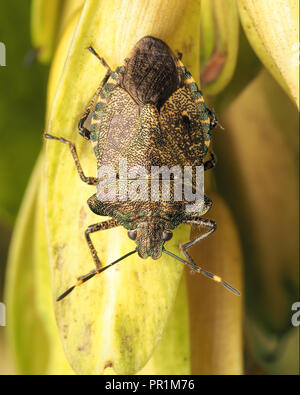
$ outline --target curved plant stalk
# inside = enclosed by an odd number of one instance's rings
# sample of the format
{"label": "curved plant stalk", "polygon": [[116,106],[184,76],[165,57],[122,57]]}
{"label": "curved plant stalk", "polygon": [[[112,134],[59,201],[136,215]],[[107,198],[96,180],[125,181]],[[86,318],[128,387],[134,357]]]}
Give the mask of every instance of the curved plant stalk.
{"label": "curved plant stalk", "polygon": [[[29,59],[25,55],[30,47],[30,38],[28,33],[29,25],[28,15],[30,8],[30,1],[18,2],[5,1],[1,2],[0,21],[0,41],[4,41],[7,51],[7,67],[0,67],[0,84],[1,88],[0,101],[0,220],[8,229],[14,225],[27,184],[36,159],[40,150],[41,140],[38,134],[44,121],[44,100],[40,100],[45,94],[45,86],[47,75],[47,68],[35,64],[29,68],[24,65]],[[27,93],[26,98],[22,101],[22,105],[18,105],[18,116],[15,116],[16,100],[22,100]]]}
{"label": "curved plant stalk", "polygon": [[174,305],[161,339],[150,360],[142,370],[137,374],[160,375],[184,375],[191,374],[190,355],[189,322],[187,293],[186,286],[185,276],[183,276],[180,284]]}
{"label": "curved plant stalk", "polygon": [[1,376],[6,375],[11,375],[15,373],[14,370],[8,348],[8,346],[7,342],[3,333],[0,336],[0,351],[1,355],[0,364],[0,374]]}
{"label": "curved plant stalk", "polygon": [[68,55],[72,41],[74,33],[80,17],[82,11],[76,11],[73,15],[66,26],[55,52],[50,70],[47,91],[47,98],[46,121],[46,125],[48,124],[52,105],[58,88],[63,71]]}
{"label": "curved plant stalk", "polygon": [[237,59],[239,39],[239,19],[236,1],[232,0],[225,1],[221,0],[202,0],[201,5],[201,30],[200,34],[201,40],[201,83],[204,93],[211,95],[215,95],[224,89],[228,84],[232,78],[234,73]]}
{"label": "curved plant stalk", "polygon": [[48,63],[52,56],[54,50],[57,37],[57,29],[59,16],[60,12],[61,2],[60,0],[53,0],[49,1],[45,0],[32,0],[31,11],[31,35],[32,43],[34,47],[38,52],[38,58],[40,62],[44,63]]}
{"label": "curved plant stalk", "polygon": [[[216,150],[223,163],[221,174],[217,175],[218,184],[221,191],[231,204],[239,224],[246,257],[246,277],[248,293],[247,308],[252,323],[248,332],[252,344],[259,345],[259,349],[255,348],[254,358],[260,363],[265,357],[264,366],[269,373],[276,373],[279,369],[272,371],[271,355],[274,363],[280,361],[287,345],[284,341],[292,335],[291,320],[291,306],[298,298],[299,281],[298,268],[299,257],[298,252],[299,229],[298,216],[298,159],[292,141],[296,142],[298,138],[298,111],[272,78],[264,71],[240,96],[228,109],[223,121],[227,131],[226,136],[220,136]],[[289,352],[298,354],[297,344],[294,348],[289,348]],[[289,361],[295,360],[296,356],[291,354]],[[256,339],[260,331],[265,334]],[[273,340],[264,342],[268,338]],[[230,182],[231,188],[227,190]]]}
{"label": "curved plant stalk", "polygon": [[[172,259],[162,258],[158,261],[144,260],[134,256],[78,288],[62,302],[55,304],[56,316],[63,345],[67,356],[74,370],[79,373],[102,373],[105,367],[111,365],[117,373],[134,373],[140,370],[149,359],[162,335],[174,302],[183,266]],[[95,160],[90,146],[83,141],[76,132],[76,124],[104,74],[103,67],[85,48],[92,44],[113,69],[120,64],[138,39],[148,34],[157,36],[168,42],[171,47],[184,52],[184,61],[194,74],[198,67],[199,47],[195,40],[193,46],[188,45],[198,28],[199,1],[191,1],[188,6],[180,1],[173,2],[159,1],[148,2],[133,1],[128,4],[123,2],[87,1],[82,12],[52,106],[47,130],[53,134],[69,138],[76,143],[86,174],[96,174]],[[78,276],[86,273],[93,268],[93,263],[84,239],[84,231],[88,225],[101,221],[101,217],[93,216],[85,202],[94,192],[80,181],[69,151],[59,144],[47,144],[46,169],[46,206],[48,243],[54,299],[76,280]],[[128,239],[125,229],[116,229],[93,235],[93,240],[104,263],[108,263],[134,248],[134,244]],[[188,239],[189,230],[188,226],[182,226],[175,232],[173,240],[168,243],[168,248],[180,255],[178,244],[183,239]]]}
{"label": "curved plant stalk", "polygon": [[200,19],[200,43],[201,47],[200,56],[200,64],[201,70],[204,65],[209,59],[212,56],[216,46],[216,33],[215,23],[214,12],[213,8],[214,4],[211,0],[201,0]]}
{"label": "curved plant stalk", "polygon": [[38,50],[37,57],[41,63],[49,63],[55,51],[56,46],[65,28],[74,14],[82,8],[85,0],[32,0],[31,11],[31,37],[33,46]]}
{"label": "curved plant stalk", "polygon": [[[273,115],[267,104],[270,99],[266,90],[268,75],[262,73],[227,111],[224,123],[230,134],[226,135],[227,142],[221,141],[223,153],[229,150],[231,158],[235,159],[236,167],[230,171],[230,181],[234,180],[231,190],[232,199],[237,202],[235,208],[238,216],[252,274],[257,281],[251,282],[253,295],[251,300],[260,300],[260,303],[253,303],[252,308],[270,330],[280,332],[289,326],[290,307],[297,295],[298,229],[298,222],[297,161],[285,139],[286,129],[293,127],[293,132],[297,135],[297,113],[296,108],[288,120],[286,116],[283,129],[275,123]],[[282,114],[284,114],[284,102],[286,95],[282,92],[282,98],[278,102]],[[273,180],[276,173],[276,184]],[[244,124],[241,134],[241,124]]]}
{"label": "curved plant stalk", "polygon": [[[34,289],[36,312],[43,326],[47,341],[48,347],[48,351],[46,354],[44,349],[39,350],[40,353],[47,355],[47,364],[44,374],[74,374],[73,370],[70,366],[65,356],[59,336],[54,313],[50,277],[50,271],[48,255],[48,250],[45,225],[44,188],[44,178],[41,173],[38,196],[38,200],[36,205],[35,220],[35,230],[32,248],[33,252],[33,259],[34,265],[33,269],[34,283]],[[28,348],[31,346],[29,342]],[[35,372],[38,374],[41,372]]]}
{"label": "curved plant stalk", "polygon": [[33,249],[34,239],[36,206],[38,198],[39,185],[41,178],[41,173],[43,165],[42,157],[40,157],[36,166],[24,198],[11,243],[8,264],[8,269],[6,278],[5,301],[7,308],[7,333],[11,351],[16,370],[21,373],[26,374],[32,374],[45,371],[47,362],[48,344],[44,329],[36,310],[36,299],[34,283],[34,256]]}
{"label": "curved plant stalk", "polygon": [[74,16],[77,13],[82,10],[85,0],[63,0],[62,11],[60,15],[59,21],[58,34],[57,32],[58,39],[58,43],[65,29],[69,24],[71,20]]}
{"label": "curved plant stalk", "polygon": [[238,50],[238,54],[235,71],[233,76],[231,80],[227,86],[220,92],[215,97],[211,98],[213,103],[214,109],[221,119],[223,113],[226,109],[258,74],[261,70],[263,66],[259,59],[257,57],[249,43],[242,28],[240,29]]}
{"label": "curved plant stalk", "polygon": [[299,109],[299,3],[295,0],[238,0],[239,11],[242,23],[248,38],[251,44],[259,57],[264,64],[273,75],[277,81],[288,93]]}
{"label": "curved plant stalk", "polygon": [[[174,305],[161,339],[158,344],[151,357],[143,369],[138,372],[137,375],[184,375],[191,374],[190,357],[189,324],[188,306],[186,284],[184,275],[181,280]],[[112,367],[108,367],[104,370],[104,374],[111,375],[116,374]]]}
{"label": "curved plant stalk", "polygon": [[53,311],[50,283],[50,277],[45,238],[45,232],[43,202],[43,191],[41,187],[44,155],[41,153],[27,189],[15,229],[11,245],[6,282],[6,298],[8,321],[7,332],[10,348],[14,362],[14,368],[18,374],[69,374],[74,373],[66,360],[59,338]]}
{"label": "curved plant stalk", "polygon": [[300,346],[299,327],[290,327],[290,329],[279,337],[272,332],[266,331],[264,327],[256,320],[248,316],[246,323],[246,337],[248,352],[252,354],[259,365],[263,367],[264,371],[273,375],[299,375],[299,371],[300,367],[299,362],[299,352]]}
{"label": "curved plant stalk", "polygon": [[[189,298],[190,314],[191,358],[192,374],[243,374],[243,296],[238,296],[230,293],[223,287],[207,278],[197,276],[190,272],[187,277],[187,285]],[[221,277],[238,289],[243,294],[243,261],[238,232],[231,214],[225,203],[217,193],[209,192],[209,197],[215,202],[209,213],[209,218],[213,218],[219,226],[215,233],[192,248],[191,255],[196,258],[197,264]],[[199,236],[199,230],[193,228],[191,237]]]}

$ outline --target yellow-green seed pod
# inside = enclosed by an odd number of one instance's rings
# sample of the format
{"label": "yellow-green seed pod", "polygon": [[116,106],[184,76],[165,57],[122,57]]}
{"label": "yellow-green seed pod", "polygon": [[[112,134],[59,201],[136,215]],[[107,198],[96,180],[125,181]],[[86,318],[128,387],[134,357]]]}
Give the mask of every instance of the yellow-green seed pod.
{"label": "yellow-green seed pod", "polygon": [[244,29],[250,42],[260,59],[276,79],[279,84],[286,90],[299,109],[299,2],[295,0],[238,0],[239,11]]}
{"label": "yellow-green seed pod", "polygon": [[38,59],[43,63],[48,63],[52,56],[55,46],[57,35],[57,29],[61,4],[60,0],[53,0],[49,1],[41,0],[33,0],[31,7],[31,33],[32,43],[34,47],[38,52]]}
{"label": "yellow-green seed pod", "polygon": [[201,83],[204,93],[211,95],[216,95],[225,88],[232,78],[235,69],[238,51],[239,37],[239,22],[237,6],[235,0],[230,0],[226,1],[220,0],[205,0],[201,2],[201,30],[200,34],[201,40]]}
{"label": "yellow-green seed pod", "polygon": [[246,263],[248,300],[247,305],[247,335],[248,351],[260,366],[269,374],[298,373],[299,351],[297,336],[291,322],[291,306],[297,299],[299,284],[298,266],[299,258],[298,242],[299,238],[298,192],[297,188],[298,178],[298,111],[286,94],[265,69],[243,92],[231,105],[222,118],[226,133],[220,136],[217,142],[216,151],[223,163],[222,169],[217,170],[217,180],[220,191],[233,208],[239,227],[244,249]]}
{"label": "yellow-green seed pod", "polygon": [[32,0],[31,9],[31,35],[32,43],[37,52],[37,57],[41,63],[49,63],[53,56],[57,45],[64,30],[76,12],[78,12],[84,6],[84,0]]}
{"label": "yellow-green seed pod", "polygon": [[[217,193],[210,191],[208,193],[214,204],[208,215],[219,224],[217,231],[212,235],[191,248],[191,255],[196,258],[197,264],[205,269],[217,274],[238,289],[242,296],[237,297],[210,279],[203,277],[195,276],[194,273],[189,273],[187,278],[190,312],[191,358],[192,374],[243,374],[243,314],[244,310],[243,299],[243,258],[237,228],[231,213],[225,202]],[[194,227],[190,236],[195,237],[199,234],[199,229]]]}

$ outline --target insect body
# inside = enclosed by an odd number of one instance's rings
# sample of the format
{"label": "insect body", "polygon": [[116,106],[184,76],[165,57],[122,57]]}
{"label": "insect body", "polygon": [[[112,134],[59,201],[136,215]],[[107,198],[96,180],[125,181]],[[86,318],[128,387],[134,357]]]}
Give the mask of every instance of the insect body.
{"label": "insect body", "polygon": [[[97,160],[98,173],[103,166],[108,166],[114,170],[118,184],[127,188],[133,180],[123,178],[119,168],[120,158],[126,160],[127,167],[142,166],[150,173],[153,168],[178,168],[203,166],[206,171],[215,165],[214,155],[210,153],[210,158],[205,161],[211,137],[211,131],[216,125],[216,117],[205,105],[203,97],[194,80],[181,61],[181,56],[175,56],[164,42],[156,38],[148,36],[140,40],[124,63],[113,72],[91,46],[89,49],[108,71],[79,122],[79,133],[85,138],[91,141]],[[86,177],[82,171],[74,144],[68,140],[45,133],[44,138],[59,140],[69,146],[81,179],[91,185],[97,185],[97,191],[87,202],[92,211],[101,216],[110,216],[110,220],[89,226],[85,234],[96,268],[86,275],[79,278],[76,284],[60,296],[58,300],[62,299],[76,287],[135,252],[142,258],[158,259],[163,252],[190,266],[194,270],[203,274],[221,283],[235,293],[240,293],[219,277],[196,266],[186,250],[216,230],[216,225],[214,221],[201,217],[210,209],[212,202],[208,197],[204,196],[204,204],[199,212],[186,212],[186,199],[165,201],[160,198],[154,201],[142,200],[129,201],[119,196],[106,201],[101,198],[104,189],[100,177]],[[89,235],[94,232],[111,228],[123,225],[128,231],[128,237],[136,243],[137,248],[104,268]],[[204,234],[182,245],[182,249],[187,261],[166,250],[163,244],[172,238],[172,230],[182,223],[196,225],[207,229]],[[91,117],[90,130],[85,127],[86,120]],[[151,175],[144,185],[147,190],[151,179]],[[171,182],[171,189],[174,193],[175,178]],[[192,179],[191,186],[193,190],[198,189]]]}

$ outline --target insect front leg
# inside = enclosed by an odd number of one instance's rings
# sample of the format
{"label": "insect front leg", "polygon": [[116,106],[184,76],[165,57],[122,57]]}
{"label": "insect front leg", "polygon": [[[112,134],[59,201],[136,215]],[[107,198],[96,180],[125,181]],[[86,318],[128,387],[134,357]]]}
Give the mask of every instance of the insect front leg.
{"label": "insect front leg", "polygon": [[45,131],[43,137],[46,139],[52,139],[57,140],[64,144],[68,145],[72,154],[76,167],[77,170],[82,181],[90,185],[95,185],[99,182],[98,178],[85,176],[80,163],[76,148],[73,142],[62,137],[57,137],[50,134]]}
{"label": "insect front leg", "polygon": [[186,224],[199,226],[208,229],[208,231],[196,238],[182,245],[181,246],[182,251],[187,259],[194,264],[194,263],[188,252],[186,250],[196,244],[200,241],[205,238],[216,230],[216,224],[214,220],[206,219],[201,217],[210,210],[212,206],[212,200],[204,194],[204,204],[202,209],[200,213],[194,213],[186,214],[184,219],[182,222]]}
{"label": "insect front leg", "polygon": [[212,273],[196,265],[195,264],[189,254],[186,250],[196,244],[200,241],[208,236],[216,230],[216,223],[212,220],[199,217],[192,217],[190,218],[187,217],[184,223],[197,226],[204,227],[208,229],[208,231],[196,238],[182,245],[181,247],[185,256],[185,257],[196,267],[192,269],[222,285],[235,294],[240,296],[240,292],[235,288],[225,281],[219,276]]}
{"label": "insect front leg", "polygon": [[[103,267],[99,258],[96,250],[90,238],[90,234],[100,230],[106,230],[121,225],[114,219],[106,221],[92,225],[87,228],[85,232],[85,236],[95,264],[96,268],[92,270],[88,273],[78,278],[76,283],[57,298],[57,302],[63,299],[73,291],[77,287],[83,284],[90,279],[117,263],[131,254],[135,253],[135,250],[128,253],[122,257],[107,266]],[[96,195],[94,195],[88,199],[88,204],[92,211],[93,211],[100,215],[105,215],[103,212],[103,205],[97,199]]]}
{"label": "insect front leg", "polygon": [[79,132],[84,138],[89,140],[90,138],[90,132],[86,127],[85,129],[84,124],[93,108],[100,93],[107,82],[112,73],[112,71],[104,59],[100,57],[94,49],[90,46],[88,49],[98,58],[101,63],[107,70],[107,71],[103,79],[100,84],[82,116],[79,121],[78,126]]}
{"label": "insect front leg", "polygon": [[95,275],[100,273],[110,267],[114,264],[135,252],[135,251],[129,253],[125,255],[125,256],[103,268],[99,259],[96,251],[92,243],[89,234],[101,230],[110,229],[116,226],[119,226],[119,224],[116,220],[113,219],[106,221],[89,226],[85,232],[85,236],[87,241],[95,263],[96,269],[91,270],[89,273],[84,275],[77,278],[77,282],[71,287],[69,288],[55,300],[59,301],[62,300],[76,288],[95,276]]}
{"label": "insect front leg", "polygon": [[208,236],[216,230],[216,222],[210,219],[206,219],[201,217],[191,216],[190,218],[188,217],[182,222],[186,224],[200,226],[200,227],[208,229],[206,232],[192,240],[182,245],[181,248],[185,256],[188,260],[194,264],[193,260],[189,254],[186,250],[191,247],[193,246]]}
{"label": "insect front leg", "polygon": [[91,240],[90,235],[92,233],[102,230],[107,230],[116,227],[120,225],[118,221],[114,219],[98,223],[91,225],[86,229],[85,233],[85,237],[92,255],[94,261],[96,266],[96,270],[100,269],[102,266],[101,262],[99,258],[96,250]]}

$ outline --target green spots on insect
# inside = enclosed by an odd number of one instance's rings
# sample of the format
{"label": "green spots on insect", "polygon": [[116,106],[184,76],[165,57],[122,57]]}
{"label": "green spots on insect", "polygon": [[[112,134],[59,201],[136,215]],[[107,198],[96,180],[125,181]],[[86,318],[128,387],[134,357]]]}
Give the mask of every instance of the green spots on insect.
{"label": "green spots on insect", "polygon": [[[90,139],[93,143],[94,142],[98,140],[98,133],[99,132],[95,131],[95,126],[96,125],[91,125],[94,126],[94,128],[92,128],[91,127]],[[93,129],[94,129],[93,131],[92,129]]]}
{"label": "green spots on insect", "polygon": [[210,140],[208,139],[210,138],[206,138],[206,135],[208,135],[209,137],[210,133],[209,135],[210,129],[210,123],[205,121],[201,121],[202,128],[204,135],[205,142],[206,141]]}
{"label": "green spots on insect", "polygon": [[105,106],[105,102],[100,101],[96,104],[95,109],[95,111],[100,111],[104,110]]}
{"label": "green spots on insect", "polygon": [[124,67],[122,66],[120,66],[116,68],[115,72],[116,74],[121,73],[125,72],[124,71]]}
{"label": "green spots on insect", "polygon": [[199,100],[199,97],[197,101],[196,99],[196,103],[199,110],[202,116],[202,114],[205,114],[206,110],[206,106],[203,100],[202,99],[204,98],[200,98]]}
{"label": "green spots on insect", "polygon": [[181,70],[183,74],[184,83],[188,88],[192,94],[195,101],[198,107],[200,112],[206,112],[206,107],[205,105],[203,96],[197,85],[190,72],[186,70],[185,66],[181,66]]}
{"label": "green spots on insect", "polygon": [[94,153],[97,158],[98,155],[98,145],[95,145],[93,148]]}
{"label": "green spots on insect", "polygon": [[202,94],[201,93],[198,89],[198,87],[196,83],[194,82],[193,82],[188,85],[190,89],[193,93],[200,94],[198,93]]}
{"label": "green spots on insect", "polygon": [[90,139],[93,143],[94,142],[98,141],[100,126],[100,122],[98,121],[93,120],[91,124],[90,131]]}
{"label": "green spots on insect", "polygon": [[204,136],[205,141],[210,142],[211,138],[210,134],[209,133],[205,133]]}
{"label": "green spots on insect", "polygon": [[104,89],[105,92],[109,92],[110,91],[116,87],[116,84],[112,83],[106,83],[103,89]]}
{"label": "green spots on insect", "polygon": [[105,112],[105,104],[107,104],[103,101],[100,101],[96,103],[95,109],[92,114],[92,120],[95,121],[99,121],[104,114]]}
{"label": "green spots on insect", "polygon": [[[187,71],[185,66],[181,66],[181,70],[183,74],[184,75],[185,75]],[[181,63],[181,62],[180,61],[180,63]]]}
{"label": "green spots on insect", "polygon": [[115,87],[116,89],[117,84],[113,82],[109,82],[105,84],[102,90],[99,95],[100,96],[100,100],[106,100],[110,94],[113,90]]}
{"label": "green spots on insect", "polygon": [[127,221],[131,218],[131,214],[129,213],[125,213],[118,211],[117,210],[116,215],[123,220],[127,220]]}
{"label": "green spots on insect", "polygon": [[94,111],[92,115],[92,119],[95,121],[99,121],[104,113],[104,111]]}
{"label": "green spots on insect", "polygon": [[184,79],[187,80],[192,78],[192,76],[190,72],[188,71],[187,70],[184,76]]}
{"label": "green spots on insect", "polygon": [[201,91],[197,90],[199,89],[194,89],[194,86],[193,88],[193,95],[195,99],[201,99],[203,97]]}
{"label": "green spots on insect", "polygon": [[210,119],[209,114],[206,110],[202,115],[202,117],[201,115],[202,121],[206,121],[210,123]]}
{"label": "green spots on insect", "polygon": [[130,228],[130,223],[132,220],[132,214],[130,213],[125,213],[118,211],[117,211],[115,215],[116,215],[117,220],[124,226],[127,228]]}

